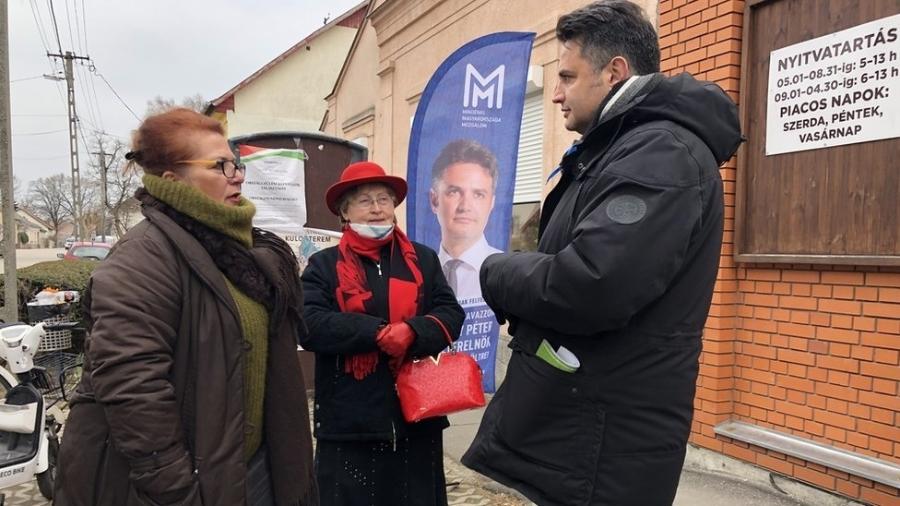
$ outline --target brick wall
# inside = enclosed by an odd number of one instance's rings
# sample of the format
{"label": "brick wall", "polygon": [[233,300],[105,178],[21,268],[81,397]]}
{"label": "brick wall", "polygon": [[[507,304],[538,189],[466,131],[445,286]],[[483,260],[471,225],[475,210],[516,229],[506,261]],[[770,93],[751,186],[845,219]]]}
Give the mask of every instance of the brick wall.
{"label": "brick wall", "polygon": [[[734,159],[721,170],[726,192],[725,234],[719,276],[705,335],[691,441],[696,444],[849,497],[874,504],[900,504],[900,490],[832,469],[716,435],[713,427],[724,420],[737,419],[895,463],[900,461],[900,269],[869,267],[738,264],[733,260],[735,165]],[[659,30],[663,71],[670,74],[687,71],[702,79],[715,81],[738,102],[744,0],[662,0],[659,4]]]}

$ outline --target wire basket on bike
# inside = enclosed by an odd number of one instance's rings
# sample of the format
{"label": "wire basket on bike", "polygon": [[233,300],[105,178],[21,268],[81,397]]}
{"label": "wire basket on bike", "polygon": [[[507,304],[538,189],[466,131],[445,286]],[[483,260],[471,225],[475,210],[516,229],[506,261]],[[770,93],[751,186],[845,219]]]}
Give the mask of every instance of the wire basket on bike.
{"label": "wire basket on bike", "polygon": [[46,398],[57,400],[61,399],[68,400],[69,395],[80,380],[81,372],[81,358],[78,354],[57,351],[38,355],[34,359],[35,366],[42,368],[46,373],[45,378],[38,387]]}

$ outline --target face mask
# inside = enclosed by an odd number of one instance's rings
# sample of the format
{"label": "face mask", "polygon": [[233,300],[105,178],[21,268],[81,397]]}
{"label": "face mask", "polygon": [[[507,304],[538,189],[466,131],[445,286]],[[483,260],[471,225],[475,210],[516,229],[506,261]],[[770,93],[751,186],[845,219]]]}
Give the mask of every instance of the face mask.
{"label": "face mask", "polygon": [[392,232],[394,228],[394,224],[386,225],[370,225],[366,224],[350,223],[350,228],[358,234],[363,237],[379,240],[389,236]]}

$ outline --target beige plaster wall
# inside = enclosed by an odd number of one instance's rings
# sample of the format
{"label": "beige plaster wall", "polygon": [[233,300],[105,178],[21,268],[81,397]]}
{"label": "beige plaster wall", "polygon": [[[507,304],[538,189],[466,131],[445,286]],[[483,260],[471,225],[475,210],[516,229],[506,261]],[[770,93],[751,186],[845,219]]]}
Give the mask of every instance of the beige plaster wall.
{"label": "beige plaster wall", "polygon": [[356,29],[339,26],[335,26],[318,36],[305,48],[301,48],[265,72],[235,94],[234,111],[227,111],[228,136],[233,136],[266,131],[287,130],[314,131],[318,130],[327,105],[325,98],[331,91],[355,35]]}

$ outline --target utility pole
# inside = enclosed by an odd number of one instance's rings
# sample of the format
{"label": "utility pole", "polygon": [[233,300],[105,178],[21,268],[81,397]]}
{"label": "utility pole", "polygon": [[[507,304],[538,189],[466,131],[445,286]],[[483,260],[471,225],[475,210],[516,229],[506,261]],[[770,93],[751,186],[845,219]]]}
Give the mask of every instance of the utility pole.
{"label": "utility pole", "polygon": [[81,201],[81,186],[77,139],[78,129],[75,102],[73,59],[89,60],[89,57],[78,56],[67,50],[64,54],[54,54],[48,53],[49,57],[59,58],[64,61],[65,77],[67,85],[70,144],[71,171],[75,233],[76,240],[82,240],[81,220],[82,216]]}
{"label": "utility pole", "polygon": [[1,316],[5,322],[18,322],[18,303],[16,265],[16,225],[11,150],[11,130],[9,58],[8,4],[7,0],[0,0],[0,198],[2,202],[4,282],[4,304]]}
{"label": "utility pole", "polygon": [[108,168],[106,164],[106,154],[101,143],[101,150],[92,154],[98,154],[101,172],[101,178],[102,204],[100,232],[103,237],[103,242],[107,242],[106,221],[106,215],[109,208],[109,204],[107,192],[107,174]]}

